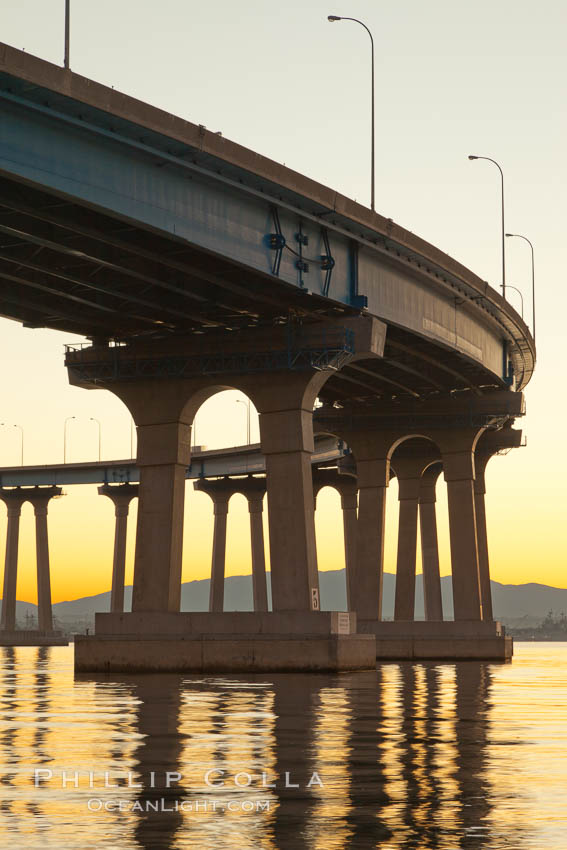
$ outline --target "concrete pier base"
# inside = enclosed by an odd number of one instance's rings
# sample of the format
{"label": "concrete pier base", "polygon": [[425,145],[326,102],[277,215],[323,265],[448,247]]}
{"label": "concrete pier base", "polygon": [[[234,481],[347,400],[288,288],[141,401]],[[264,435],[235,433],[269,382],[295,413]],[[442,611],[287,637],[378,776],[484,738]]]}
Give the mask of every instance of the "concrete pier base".
{"label": "concrete pier base", "polygon": [[336,672],[354,670],[374,669],[376,657],[374,634],[356,634],[356,617],[353,613],[339,612],[284,611],[280,612],[173,613],[161,612],[104,613],[96,615],[96,634],[91,636],[77,635],[75,639],[75,671],[80,672],[94,671],[121,672],[166,672],[233,673],[256,672]]}
{"label": "concrete pier base", "polygon": [[61,632],[57,631],[25,630],[18,630],[10,631],[2,630],[0,633],[0,646],[67,646],[69,641]]}
{"label": "concrete pier base", "polygon": [[187,672],[210,673],[288,672],[333,672],[374,669],[376,656],[375,641],[371,635],[265,635],[220,634],[215,635],[159,636],[76,636],[75,641],[75,671],[80,672]]}
{"label": "concrete pier base", "polygon": [[362,634],[371,634],[376,636],[376,651],[377,659],[445,659],[450,660],[467,659],[509,661],[513,654],[513,638],[507,635],[499,622],[475,621],[394,621],[362,620],[357,627]]}

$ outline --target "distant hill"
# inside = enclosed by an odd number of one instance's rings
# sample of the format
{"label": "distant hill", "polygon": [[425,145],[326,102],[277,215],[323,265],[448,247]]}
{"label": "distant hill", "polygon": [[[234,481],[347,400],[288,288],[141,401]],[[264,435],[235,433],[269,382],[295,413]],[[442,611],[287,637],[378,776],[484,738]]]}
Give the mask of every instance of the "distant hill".
{"label": "distant hill", "polygon": [[[492,581],[492,588],[495,617],[510,626],[533,626],[540,622],[550,610],[556,613],[567,612],[567,590],[536,583],[517,585],[505,585]],[[82,632],[87,628],[94,629],[94,612],[108,611],[110,604],[110,592],[58,603],[53,606],[54,617],[61,628],[68,632]],[[321,606],[323,610],[342,610],[346,609],[345,570],[320,572]],[[252,610],[252,587],[251,576],[236,576],[225,579],[225,610]],[[189,582],[182,585],[182,611],[208,611],[209,579]],[[394,609],[395,574],[384,573],[384,618],[392,618]],[[37,620],[37,607],[31,603],[17,602],[16,615],[20,627],[31,627]],[[451,579],[447,576],[441,579],[444,610],[446,618],[453,617]],[[422,576],[418,576],[416,584],[416,615],[419,620],[424,618]],[[132,587],[125,588],[125,608],[130,611]],[[269,605],[271,605],[269,578],[268,574]]]}

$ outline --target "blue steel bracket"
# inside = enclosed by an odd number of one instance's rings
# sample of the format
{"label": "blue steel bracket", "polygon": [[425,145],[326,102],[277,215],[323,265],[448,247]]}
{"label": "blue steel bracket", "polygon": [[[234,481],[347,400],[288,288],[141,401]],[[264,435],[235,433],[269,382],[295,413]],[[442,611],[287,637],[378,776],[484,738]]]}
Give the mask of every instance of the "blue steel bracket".
{"label": "blue steel bracket", "polygon": [[367,308],[368,304],[368,299],[366,295],[354,294],[351,299],[352,306],[356,308],[361,309]]}
{"label": "blue steel bracket", "polygon": [[325,250],[325,254],[320,256],[321,262],[321,270],[326,272],[323,288],[323,295],[327,298],[330,288],[332,271],[335,265],[335,261],[331,254],[330,246],[327,229],[322,227],[322,234]]}
{"label": "blue steel bracket", "polygon": [[309,266],[307,261],[303,257],[303,248],[308,245],[308,236],[302,232],[302,224],[300,220],[299,225],[299,231],[295,235],[295,239],[298,244],[298,258],[295,263],[295,265],[299,273],[298,277],[298,281],[300,288],[305,289],[305,284],[303,278],[303,273],[309,273]]}
{"label": "blue steel bracket", "polygon": [[276,207],[272,205],[271,210],[274,224],[275,232],[267,235],[267,240],[269,248],[275,252],[272,268],[272,275],[279,276],[280,267],[283,250],[286,245],[286,241],[281,228],[278,211]]}

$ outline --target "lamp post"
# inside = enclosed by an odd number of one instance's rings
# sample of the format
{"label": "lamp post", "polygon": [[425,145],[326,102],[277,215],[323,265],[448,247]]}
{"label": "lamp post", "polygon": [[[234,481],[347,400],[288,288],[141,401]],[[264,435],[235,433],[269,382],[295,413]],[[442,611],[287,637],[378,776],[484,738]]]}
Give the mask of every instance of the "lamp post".
{"label": "lamp post", "polygon": [[506,293],[506,278],[505,255],[505,218],[504,195],[504,178],[503,171],[498,162],[488,157],[472,155],[468,155],[468,160],[485,160],[494,164],[499,170],[501,178],[501,222],[502,260],[502,294],[505,299]]}
{"label": "lamp post", "polygon": [[329,22],[343,21],[342,20],[355,22],[361,25],[367,32],[370,38],[371,44],[371,210],[375,211],[375,76],[374,67],[375,63],[374,56],[374,42],[372,34],[370,30],[361,20],[350,17],[345,17],[330,15],[327,18]]}
{"label": "lamp post", "polygon": [[532,330],[534,341],[535,343],[536,335],[536,327],[535,284],[535,267],[534,248],[532,242],[526,237],[520,234],[510,233],[505,233],[506,237],[520,238],[529,244],[531,252],[532,287]]}
{"label": "lamp post", "polygon": [[509,284],[508,283],[507,288],[516,291],[520,295],[521,301],[521,314],[522,320],[524,317],[524,302],[523,295],[520,289],[516,287]]}
{"label": "lamp post", "polygon": [[67,461],[67,427],[70,420],[76,419],[76,416],[70,416],[65,419],[64,426],[64,463],[68,462]]}
{"label": "lamp post", "polygon": [[245,401],[237,398],[236,403],[240,403],[246,405],[247,417],[247,426],[246,424],[247,432],[246,430],[247,438],[247,445],[250,445],[251,441],[250,428],[250,400]]}
{"label": "lamp post", "polygon": [[64,56],[64,68],[69,70],[70,64],[70,0],[65,0],[65,15]]}
{"label": "lamp post", "polygon": [[101,424],[99,420],[93,417],[90,417],[90,421],[94,421],[98,426],[98,457],[99,463],[101,460],[101,434],[102,430],[101,428]]}
{"label": "lamp post", "polygon": [[[24,431],[21,425],[14,424],[13,427],[19,429],[21,436],[21,465],[24,466]],[[2,422],[0,426],[8,427],[8,423]]]}

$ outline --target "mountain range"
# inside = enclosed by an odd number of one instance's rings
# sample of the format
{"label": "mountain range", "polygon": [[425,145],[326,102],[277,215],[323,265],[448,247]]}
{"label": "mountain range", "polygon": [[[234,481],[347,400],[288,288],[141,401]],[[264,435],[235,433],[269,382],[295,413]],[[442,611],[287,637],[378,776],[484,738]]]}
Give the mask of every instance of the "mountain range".
{"label": "mountain range", "polygon": [[[551,610],[556,614],[567,611],[567,590],[536,583],[516,585],[506,585],[492,581],[494,617],[509,626],[536,626]],[[110,591],[97,595],[53,604],[54,617],[58,627],[69,633],[80,632],[94,628],[94,613],[110,610]],[[344,570],[319,573],[322,610],[346,610],[345,574]],[[249,575],[228,577],[225,581],[225,610],[252,610],[252,583]],[[181,610],[208,611],[209,579],[183,583]],[[384,592],[383,617],[388,620],[393,617],[394,606],[395,574],[384,573]],[[37,606],[31,603],[17,601],[16,612],[19,627],[32,627],[37,620]],[[451,576],[441,578],[444,614],[449,619],[453,617],[452,602]],[[416,619],[424,619],[422,575],[418,575],[416,583]],[[132,589],[129,585],[125,590],[125,610],[130,610]]]}

